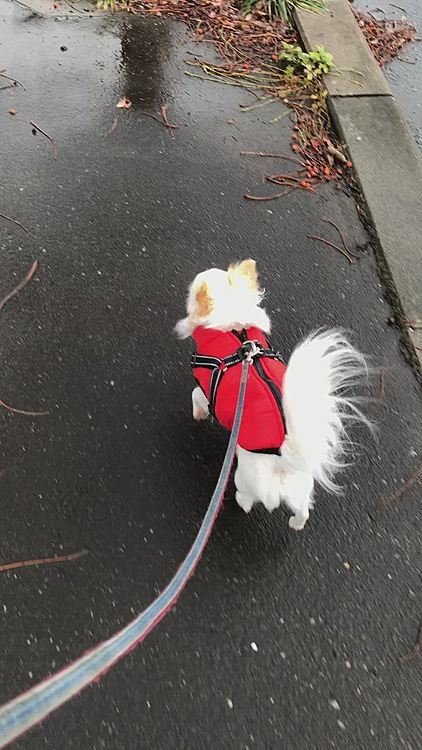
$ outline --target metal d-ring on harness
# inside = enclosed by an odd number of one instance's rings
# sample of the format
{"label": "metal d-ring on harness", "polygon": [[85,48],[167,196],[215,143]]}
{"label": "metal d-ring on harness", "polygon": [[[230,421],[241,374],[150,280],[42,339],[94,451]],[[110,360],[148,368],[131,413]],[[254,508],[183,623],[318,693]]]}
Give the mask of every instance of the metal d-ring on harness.
{"label": "metal d-ring on harness", "polygon": [[122,657],[137,646],[160,621],[173,606],[193,573],[202,555],[219,512],[234,458],[242,418],[249,367],[257,353],[255,342],[244,342],[254,344],[242,359],[242,371],[233,426],[221,471],[209,505],[195,540],[186,557],[168,585],[151,604],[125,627],[59,672],[49,677],[0,708],[0,749],[4,747],[42,720],[52,712],[87,686],[100,678]]}

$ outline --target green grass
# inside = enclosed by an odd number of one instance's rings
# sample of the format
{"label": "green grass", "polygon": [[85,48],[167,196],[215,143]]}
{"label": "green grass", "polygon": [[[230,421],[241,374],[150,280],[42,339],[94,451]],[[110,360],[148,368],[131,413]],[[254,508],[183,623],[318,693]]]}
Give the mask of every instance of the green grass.
{"label": "green grass", "polygon": [[285,64],[284,71],[284,75],[291,78],[296,75],[304,75],[309,82],[315,79],[320,79],[325,75],[329,73],[334,65],[333,55],[319,45],[315,51],[305,52],[300,46],[284,43],[282,52],[278,56],[279,60]]}
{"label": "green grass", "polygon": [[246,10],[253,10],[255,6],[259,3],[262,8],[266,9],[269,17],[272,18],[277,16],[286,21],[289,20],[294,10],[297,9],[306,10],[312,12],[318,12],[324,10],[326,7],[326,0],[246,0],[242,4]]}

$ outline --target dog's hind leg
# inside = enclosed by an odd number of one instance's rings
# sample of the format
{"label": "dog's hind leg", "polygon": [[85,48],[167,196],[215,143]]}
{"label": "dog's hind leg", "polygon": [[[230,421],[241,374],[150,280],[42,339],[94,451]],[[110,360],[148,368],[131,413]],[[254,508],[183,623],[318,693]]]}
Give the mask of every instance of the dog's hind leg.
{"label": "dog's hind leg", "polygon": [[193,390],[192,394],[193,416],[194,420],[203,420],[207,418],[209,414],[209,406],[208,401],[205,395],[199,386]]}
{"label": "dog's hind leg", "polygon": [[295,514],[289,518],[289,527],[298,531],[303,529],[309,517],[309,511],[312,507],[312,496],[314,484],[313,477],[309,474],[302,472],[298,472],[288,475],[284,478],[281,489],[281,494],[286,504]]}
{"label": "dog's hind leg", "polygon": [[241,509],[246,513],[249,513],[254,503],[254,498],[246,494],[243,494],[236,490],[236,500]]}

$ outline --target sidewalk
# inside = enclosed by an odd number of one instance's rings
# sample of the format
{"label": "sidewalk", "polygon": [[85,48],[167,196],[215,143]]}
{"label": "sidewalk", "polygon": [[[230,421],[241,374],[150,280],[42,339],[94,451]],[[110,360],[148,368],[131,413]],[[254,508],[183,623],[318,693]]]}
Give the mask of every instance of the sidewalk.
{"label": "sidewalk", "polygon": [[[386,66],[384,74],[407,119],[418,147],[422,150],[422,49],[420,40],[406,47],[399,59]],[[361,10],[370,11],[377,17],[382,19],[384,15],[395,20],[405,17],[416,26],[419,39],[422,26],[422,6],[419,0],[404,0],[395,6],[385,0],[380,0],[376,5],[377,9],[374,13],[374,4],[369,0],[355,0],[354,5]]]}
{"label": "sidewalk", "polygon": [[[167,18],[42,19],[5,0],[0,0],[1,64],[28,89],[0,98],[3,179],[0,210],[28,227],[30,235],[1,221],[1,298],[38,258],[40,269],[30,285],[1,311],[2,400],[19,408],[51,411],[37,420],[0,411],[0,464],[3,503],[0,556],[3,562],[88,549],[90,553],[76,562],[0,575],[2,703],[114,632],[148,603],[171,576],[190,545],[206,507],[224,452],[226,436],[211,426],[193,424],[190,412],[189,344],[176,341],[171,329],[182,313],[186,286],[198,270],[252,255],[258,261],[273,323],[273,341],[287,356],[301,335],[320,325],[341,325],[351,330],[354,341],[383,369],[382,390],[374,380],[370,413],[380,423],[377,443],[361,431],[361,459],[347,474],[347,494],[341,499],[319,494],[311,520],[302,535],[287,529],[287,512],[242,514],[230,491],[201,565],[177,606],[150,637],[102,680],[15,744],[19,750],[212,750],[419,748],[419,663],[399,659],[413,648],[420,617],[420,488],[416,487],[384,506],[383,499],[398,490],[420,462],[422,409],[417,381],[402,357],[372,253],[351,197],[329,185],[315,195],[300,191],[268,204],[244,201],[243,194],[262,190],[263,160],[240,156],[240,150],[288,152],[291,132],[286,118],[268,125],[281,105],[240,113],[239,105],[251,100],[246,91],[184,76],[189,52],[211,58],[211,44],[196,45],[184,27]],[[350,247],[361,258],[354,266],[334,250],[307,239],[307,234],[330,236],[320,217],[331,218],[346,232]],[[171,133],[140,111],[156,113],[167,103],[169,121],[181,126]],[[57,141],[58,159],[54,162],[49,141],[31,132],[32,119]],[[114,105],[125,95],[134,103],[129,111],[118,111]]]}

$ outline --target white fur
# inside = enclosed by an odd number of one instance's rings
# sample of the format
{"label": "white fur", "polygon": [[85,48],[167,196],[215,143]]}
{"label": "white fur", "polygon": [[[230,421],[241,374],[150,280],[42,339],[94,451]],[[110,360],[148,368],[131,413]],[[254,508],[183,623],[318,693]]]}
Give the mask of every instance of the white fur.
{"label": "white fur", "polygon": [[193,417],[196,421],[205,420],[209,414],[208,401],[205,395],[199,386],[193,390],[192,395]]}
{"label": "white fur", "polygon": [[[187,316],[176,324],[175,330],[180,339],[188,338],[199,325],[224,331],[236,329],[240,330],[246,326],[256,326],[266,333],[270,333],[270,321],[264,309],[259,306],[264,293],[260,290],[251,290],[246,284],[236,288],[230,285],[227,272],[214,268],[197,275],[190,287],[186,304]],[[214,310],[205,318],[198,317],[196,310],[196,293],[203,281],[207,282],[214,304]]]}
{"label": "white fur", "polygon": [[[347,438],[345,426],[347,419],[358,419],[370,426],[368,421],[356,407],[356,400],[347,393],[366,370],[365,359],[347,340],[340,330],[333,329],[311,333],[293,352],[289,361],[283,384],[283,404],[287,425],[287,435],[281,449],[281,456],[252,453],[238,446],[235,478],[237,503],[245,512],[249,512],[255,503],[262,502],[269,511],[273,511],[283,500],[294,515],[289,520],[289,526],[296,530],[303,529],[313,504],[314,481],[330,492],[339,492],[339,487],[335,482],[336,475],[345,466],[344,457],[351,445]],[[235,289],[228,283],[227,272],[212,269],[197,276],[190,288],[187,304],[187,317],[177,324],[176,329],[180,337],[190,336],[198,325],[224,330],[239,329],[253,325],[268,333],[270,326],[269,318],[260,306],[263,294],[259,289],[252,289],[246,283]],[[213,310],[206,319],[198,317],[196,309],[196,292],[205,279],[213,301]],[[192,395],[194,419],[205,419],[208,415],[208,402],[201,389],[196,387]]]}

